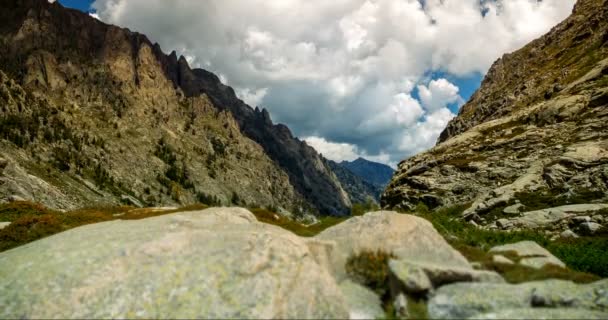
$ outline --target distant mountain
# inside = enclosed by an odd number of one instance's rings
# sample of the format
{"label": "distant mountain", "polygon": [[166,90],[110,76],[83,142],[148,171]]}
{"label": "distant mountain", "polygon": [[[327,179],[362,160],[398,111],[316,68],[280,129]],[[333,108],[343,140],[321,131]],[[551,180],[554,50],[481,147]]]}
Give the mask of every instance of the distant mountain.
{"label": "distant mountain", "polygon": [[374,203],[379,203],[380,195],[384,191],[384,186],[377,185],[365,180],[341,164],[330,160],[326,161],[333,172],[334,172],[340,183],[345,190],[349,195],[352,203],[360,203],[358,204],[366,203],[371,199]]}
{"label": "distant mountain", "polygon": [[351,162],[347,161],[343,161],[339,164],[343,167],[346,168],[364,180],[374,185],[384,188],[390,181],[394,172],[392,168],[386,165],[379,163],[370,161],[362,158],[359,158]]}

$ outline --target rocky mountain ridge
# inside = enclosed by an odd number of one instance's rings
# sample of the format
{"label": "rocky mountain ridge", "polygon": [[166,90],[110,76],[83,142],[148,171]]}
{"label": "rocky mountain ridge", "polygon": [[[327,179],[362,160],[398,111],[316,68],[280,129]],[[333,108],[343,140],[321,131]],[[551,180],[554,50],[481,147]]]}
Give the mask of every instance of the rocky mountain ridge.
{"label": "rocky mountain ridge", "polygon": [[[458,205],[466,207],[463,217],[487,228],[504,228],[496,223],[500,218],[519,223],[505,223],[507,229],[527,228],[531,226],[523,221],[545,221],[533,228],[545,229],[552,225],[561,226],[562,230],[547,230],[558,234],[574,224],[576,216],[598,217],[594,223],[603,221],[601,209],[593,209],[595,204],[608,202],[608,51],[608,0],[578,0],[571,16],[543,36],[515,52],[504,56],[493,65],[478,90],[444,131],[435,147],[400,163],[399,168],[382,197],[383,206],[411,210],[422,204],[430,209]],[[538,210],[572,204],[588,205],[589,210],[557,215],[549,215]]]}
{"label": "rocky mountain ridge", "polygon": [[5,166],[0,187],[3,196],[30,199],[57,208],[73,208],[87,203],[147,205],[186,203],[197,201],[273,206],[296,212],[312,211],[333,215],[347,215],[351,200],[325,161],[312,147],[294,137],[285,125],[274,125],[266,110],[253,109],[237,98],[233,89],[221,83],[218,77],[208,71],[190,68],[186,60],[175,53],[165,55],[158,44],[154,44],[143,35],[98,21],[79,11],[64,8],[59,4],[41,0],[7,0],[1,2],[0,57],[3,132],[1,141]]}
{"label": "rocky mountain ridge", "polygon": [[390,181],[394,172],[394,170],[389,166],[384,164],[371,161],[367,160],[360,157],[353,161],[343,161],[339,164],[352,172],[369,183],[373,184],[379,187],[384,188]]}

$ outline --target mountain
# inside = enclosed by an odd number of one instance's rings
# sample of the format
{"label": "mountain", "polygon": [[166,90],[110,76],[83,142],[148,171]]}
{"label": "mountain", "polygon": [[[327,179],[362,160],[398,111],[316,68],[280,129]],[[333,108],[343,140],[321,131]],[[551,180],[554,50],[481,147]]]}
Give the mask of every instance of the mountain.
{"label": "mountain", "polygon": [[357,203],[361,204],[368,203],[370,200],[375,203],[379,203],[380,196],[383,191],[384,187],[377,185],[354,173],[342,164],[345,162],[339,163],[329,160],[328,159],[328,164],[331,169],[336,175],[336,176],[347,193],[348,193],[353,204]]}
{"label": "mountain", "polygon": [[[433,149],[401,162],[397,172],[382,196],[382,206],[411,210],[421,202],[431,208],[459,205],[467,208],[462,216],[488,227],[496,227],[495,219],[504,218],[497,227],[513,227],[540,226],[551,228],[558,225],[568,227],[565,217],[571,216],[573,211],[586,213],[600,209],[595,204],[608,201],[608,0],[580,0],[574,7],[572,15],[545,35],[513,53],[505,55],[493,64],[478,90],[449,124]],[[578,206],[546,211],[541,210],[568,204],[582,204]]]}
{"label": "mountain", "polygon": [[352,162],[346,161],[342,161],[340,164],[341,166],[346,168],[364,180],[370,183],[382,188],[386,186],[390,181],[393,175],[394,171],[391,167],[380,163],[370,161],[360,157]]}
{"label": "mountain", "polygon": [[349,213],[350,199],[323,157],[305,143],[294,137],[286,126],[273,123],[267,111],[252,108],[237,98],[233,89],[223,84],[216,75],[205,70],[190,68],[185,58],[173,52],[167,55],[144,35],[98,21],[84,13],[44,0],[3,0],[0,4],[0,122],[1,149],[0,197],[40,201],[50,207],[64,209],[87,205],[127,203],[138,205],[172,205],[193,203],[197,201],[276,206],[295,212],[314,211],[330,215],[343,215]]}

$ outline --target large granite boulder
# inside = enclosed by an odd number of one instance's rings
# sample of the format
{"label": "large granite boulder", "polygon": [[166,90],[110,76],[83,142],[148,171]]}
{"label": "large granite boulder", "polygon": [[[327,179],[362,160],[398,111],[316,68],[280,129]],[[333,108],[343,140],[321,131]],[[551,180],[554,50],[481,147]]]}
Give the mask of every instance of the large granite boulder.
{"label": "large granite boulder", "polygon": [[494,247],[489,250],[489,254],[504,254],[508,253],[516,256],[520,259],[519,262],[522,265],[537,269],[540,269],[547,265],[552,265],[564,268],[567,266],[563,262],[553,255],[547,250],[533,241],[522,241],[516,243],[503,245]]}
{"label": "large granite boulder", "polygon": [[348,257],[366,250],[375,251],[382,251],[393,254],[398,259],[420,263],[436,264],[456,268],[472,269],[471,265],[459,252],[452,248],[427,220],[411,215],[400,214],[396,212],[379,211],[368,213],[362,216],[352,218],[340,224],[330,228],[317,235],[315,239],[335,243],[335,247],[330,250],[330,261],[334,275],[339,279],[345,278],[346,274],[344,267]]}
{"label": "large granite boulder", "polygon": [[439,288],[429,302],[428,308],[430,318],[437,319],[493,318],[504,319],[512,318],[513,314],[529,315],[525,318],[536,318],[541,312],[536,310],[554,309],[554,312],[545,314],[541,318],[608,318],[608,279],[585,285],[579,285],[569,281],[559,280],[545,280],[547,281],[530,282],[516,285],[512,284],[484,283],[456,283]]}
{"label": "large granite boulder", "polygon": [[136,221],[115,221],[89,225],[58,234],[0,254],[0,318],[290,318],[347,318],[349,314],[346,302],[340,288],[326,269],[318,264],[306,241],[289,232],[277,227],[257,222],[255,216],[245,209],[233,208],[214,208],[201,211],[174,214]]}

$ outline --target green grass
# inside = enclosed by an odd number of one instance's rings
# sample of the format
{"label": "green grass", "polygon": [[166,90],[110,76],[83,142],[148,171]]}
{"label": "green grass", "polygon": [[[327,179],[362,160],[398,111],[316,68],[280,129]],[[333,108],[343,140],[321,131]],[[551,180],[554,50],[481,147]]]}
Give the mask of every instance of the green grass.
{"label": "green grass", "polygon": [[0,252],[70,229],[83,225],[119,219],[124,220],[134,220],[178,212],[205,209],[206,205],[195,205],[167,211],[156,211],[148,209],[138,209],[131,207],[94,207],[65,212],[57,211],[48,209],[39,204],[24,201],[0,205],[0,221],[12,222],[8,226],[0,230]]}
{"label": "green grass", "polygon": [[318,234],[324,230],[347,220],[347,218],[330,217],[332,216],[320,218],[319,222],[310,226],[306,226],[296,221],[294,221],[287,217],[263,208],[254,208],[249,210],[257,217],[258,221],[278,226],[294,233],[297,235],[305,237],[312,237]]}

